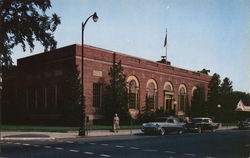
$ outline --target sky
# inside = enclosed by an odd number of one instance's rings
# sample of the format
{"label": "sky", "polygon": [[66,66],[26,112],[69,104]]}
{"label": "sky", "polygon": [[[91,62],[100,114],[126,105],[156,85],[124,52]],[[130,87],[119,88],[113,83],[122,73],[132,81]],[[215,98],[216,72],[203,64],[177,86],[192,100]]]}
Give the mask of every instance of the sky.
{"label": "sky", "polygon": [[[203,68],[211,70],[210,75],[217,73],[221,76],[221,81],[227,76],[233,83],[233,89],[239,91],[250,93],[250,0],[104,0],[51,0],[52,4],[52,8],[46,14],[57,13],[61,18],[61,23],[54,34],[58,48],[73,44],[81,44],[81,23],[85,21],[89,16],[96,12],[100,19],[95,23],[90,19],[85,28],[85,44],[147,59],[155,61],[160,60],[161,56],[165,55],[164,40],[167,28],[167,36],[168,40],[167,47],[167,57],[173,66],[195,71],[202,70]],[[43,52],[43,47],[37,42],[36,47],[31,54],[29,50],[25,52],[18,46],[14,48],[13,60],[15,64],[16,59],[32,55]]]}

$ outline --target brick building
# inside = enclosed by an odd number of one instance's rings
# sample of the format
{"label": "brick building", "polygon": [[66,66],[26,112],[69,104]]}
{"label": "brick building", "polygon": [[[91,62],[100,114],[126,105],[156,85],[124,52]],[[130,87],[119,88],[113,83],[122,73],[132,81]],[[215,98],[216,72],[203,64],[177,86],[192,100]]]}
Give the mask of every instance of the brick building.
{"label": "brick building", "polygon": [[[113,55],[116,53],[116,61],[121,60],[122,65],[127,78],[127,83],[129,94],[129,108],[141,111],[145,105],[146,95],[149,98],[153,108],[162,108],[168,112],[173,111],[178,115],[184,115],[190,109],[192,94],[197,87],[203,88],[205,99],[207,98],[208,84],[210,76],[200,73],[171,66],[169,62],[162,61],[156,62],[99,48],[85,45],[84,68],[84,91],[86,110],[86,114],[91,121],[103,118],[102,112],[103,104],[103,94],[104,84],[109,82],[108,72],[113,63]],[[26,113],[17,114],[20,118],[24,116],[28,119],[54,119],[59,117],[58,109],[63,98],[60,97],[62,87],[64,83],[65,76],[76,67],[81,71],[81,45],[71,45],[62,48],[20,59],[17,60],[17,67],[15,72],[18,77],[15,83],[18,88],[18,103]]]}

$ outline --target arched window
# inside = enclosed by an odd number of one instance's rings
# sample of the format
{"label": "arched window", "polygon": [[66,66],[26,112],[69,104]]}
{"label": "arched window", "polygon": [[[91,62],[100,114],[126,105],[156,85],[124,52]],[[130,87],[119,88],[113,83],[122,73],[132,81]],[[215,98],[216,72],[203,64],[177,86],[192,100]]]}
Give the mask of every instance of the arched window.
{"label": "arched window", "polygon": [[165,90],[168,92],[172,92],[172,89],[171,85],[167,85],[166,87],[165,85]]}
{"label": "arched window", "polygon": [[131,108],[134,109],[138,109],[139,107],[139,83],[136,77],[134,76],[129,76],[127,80],[128,86],[128,106],[131,110]]}
{"label": "arched window", "polygon": [[187,94],[186,90],[187,92],[185,85],[181,84],[183,85],[180,85],[179,90],[179,111],[185,111],[185,108],[187,104],[186,98],[187,100]]}
{"label": "arched window", "polygon": [[157,85],[155,81],[151,79],[150,79],[147,84],[147,89],[146,104],[147,108],[152,109],[154,109],[157,105]]}
{"label": "arched window", "polygon": [[192,94],[191,92],[192,96],[193,97],[195,92],[197,89],[197,87],[195,85],[192,89]]}

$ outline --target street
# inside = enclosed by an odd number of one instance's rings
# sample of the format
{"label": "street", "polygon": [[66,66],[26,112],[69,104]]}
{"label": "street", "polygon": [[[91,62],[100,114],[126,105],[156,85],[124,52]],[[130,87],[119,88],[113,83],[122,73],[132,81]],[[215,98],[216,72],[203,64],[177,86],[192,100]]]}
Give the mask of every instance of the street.
{"label": "street", "polygon": [[0,156],[3,157],[13,158],[20,157],[24,158],[29,157],[38,157],[45,158],[49,157],[58,158],[81,157],[92,158],[97,157],[101,158],[105,157],[128,158],[149,158],[153,157],[162,158],[170,157],[174,158],[179,157],[189,158],[196,157],[213,158],[224,157],[228,158],[231,157],[235,158],[242,157],[250,157],[250,130],[224,130],[222,131],[217,131],[214,133],[207,132],[199,134],[195,133],[185,133],[181,135],[171,134],[164,136],[146,136],[142,135],[126,136],[93,137],[80,138],[74,139],[39,140],[28,141],[6,140],[0,143],[2,151]]}

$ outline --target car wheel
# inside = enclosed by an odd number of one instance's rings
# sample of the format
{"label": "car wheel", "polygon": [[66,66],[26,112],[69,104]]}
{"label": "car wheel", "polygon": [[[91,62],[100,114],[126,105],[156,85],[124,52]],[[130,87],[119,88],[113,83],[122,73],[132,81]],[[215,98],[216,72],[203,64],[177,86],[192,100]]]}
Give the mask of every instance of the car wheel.
{"label": "car wheel", "polygon": [[160,135],[163,135],[161,136],[165,135],[166,132],[165,131],[162,127],[160,131]]}
{"label": "car wheel", "polygon": [[202,133],[202,131],[201,127],[198,127],[198,128],[197,132],[200,133]]}

